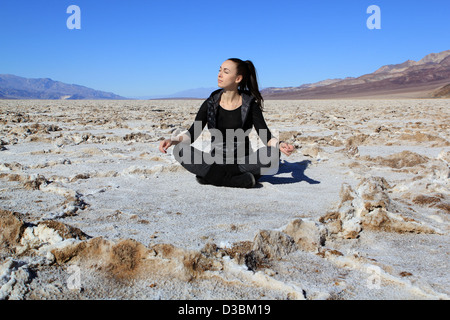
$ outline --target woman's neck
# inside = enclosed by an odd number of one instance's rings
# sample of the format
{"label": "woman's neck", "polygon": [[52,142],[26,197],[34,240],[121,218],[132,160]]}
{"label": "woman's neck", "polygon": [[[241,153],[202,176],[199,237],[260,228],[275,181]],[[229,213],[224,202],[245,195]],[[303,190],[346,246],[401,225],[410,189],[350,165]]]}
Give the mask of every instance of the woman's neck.
{"label": "woman's neck", "polygon": [[231,104],[235,103],[240,100],[240,95],[237,89],[235,90],[230,90],[224,89],[222,94],[221,97],[221,102],[225,103],[226,104]]}

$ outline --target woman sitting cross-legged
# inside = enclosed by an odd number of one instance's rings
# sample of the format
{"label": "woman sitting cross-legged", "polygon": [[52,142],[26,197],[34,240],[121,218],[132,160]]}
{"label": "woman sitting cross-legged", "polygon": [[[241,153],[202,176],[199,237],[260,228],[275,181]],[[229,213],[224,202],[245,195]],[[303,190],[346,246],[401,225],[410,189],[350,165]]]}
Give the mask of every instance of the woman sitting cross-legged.
{"label": "woman sitting cross-legged", "polygon": [[[294,151],[294,146],[278,141],[271,133],[263,117],[263,100],[258,86],[255,67],[251,61],[245,61],[235,58],[227,59],[221,66],[218,75],[218,85],[220,89],[216,90],[202,104],[189,130],[175,139],[166,139],[160,142],[159,150],[165,154],[170,146],[174,146],[174,156],[186,170],[196,175],[198,181],[203,184],[211,184],[217,186],[249,188],[253,187],[260,176],[275,174],[278,170],[280,152],[288,156]],[[190,146],[200,135],[206,125],[211,133],[211,152],[205,152]],[[265,146],[253,152],[250,144],[249,135],[253,127]]]}

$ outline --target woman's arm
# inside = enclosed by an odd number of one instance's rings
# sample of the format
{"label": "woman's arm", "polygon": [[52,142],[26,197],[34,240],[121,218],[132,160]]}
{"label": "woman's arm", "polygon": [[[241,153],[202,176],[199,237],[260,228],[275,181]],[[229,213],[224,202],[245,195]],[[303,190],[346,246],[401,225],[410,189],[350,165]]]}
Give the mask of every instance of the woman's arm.
{"label": "woman's arm", "polygon": [[198,112],[195,118],[194,122],[186,133],[167,139],[165,139],[160,142],[159,149],[162,153],[167,153],[167,149],[180,143],[193,143],[198,137],[207,123],[207,101],[205,100]]}
{"label": "woman's arm", "polygon": [[[189,137],[186,138],[190,138],[190,142],[192,143],[199,137],[207,123],[207,114],[208,104],[206,99],[201,106],[195,118],[194,122],[188,130]],[[188,141],[182,140],[186,142]]]}
{"label": "woman's arm", "polygon": [[[266,141],[262,140],[264,144],[270,147],[278,148],[284,155],[290,156],[294,150],[294,146],[284,142],[280,142],[277,138],[273,137],[266,123],[261,110],[258,106],[254,105],[252,107],[253,124],[257,132],[260,137],[266,137]],[[266,135],[261,135],[262,130],[266,130]]]}
{"label": "woman's arm", "polygon": [[258,135],[264,144],[264,145],[269,146],[274,146],[275,148],[276,143],[278,140],[272,136],[272,135],[267,125],[263,116],[261,108],[253,102],[251,106],[251,110],[252,122],[255,129]]}

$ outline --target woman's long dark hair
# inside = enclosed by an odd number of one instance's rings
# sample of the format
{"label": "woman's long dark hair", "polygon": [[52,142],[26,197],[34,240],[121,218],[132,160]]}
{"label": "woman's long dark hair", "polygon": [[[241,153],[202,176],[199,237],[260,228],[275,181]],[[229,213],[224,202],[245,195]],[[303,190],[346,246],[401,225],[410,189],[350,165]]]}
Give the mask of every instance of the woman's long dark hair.
{"label": "woman's long dark hair", "polygon": [[252,61],[248,60],[244,61],[240,59],[236,58],[231,58],[227,59],[234,62],[237,66],[237,74],[243,76],[243,80],[240,83],[238,87],[240,91],[248,90],[253,95],[256,100],[256,102],[263,111],[263,102],[264,100],[259,90],[259,86],[258,86],[256,69]]}

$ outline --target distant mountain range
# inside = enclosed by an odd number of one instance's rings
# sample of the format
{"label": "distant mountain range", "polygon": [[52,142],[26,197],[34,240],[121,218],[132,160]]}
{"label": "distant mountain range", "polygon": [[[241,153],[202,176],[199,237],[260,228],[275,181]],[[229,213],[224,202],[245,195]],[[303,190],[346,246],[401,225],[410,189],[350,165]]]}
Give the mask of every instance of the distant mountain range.
{"label": "distant mountain range", "polygon": [[211,87],[207,88],[201,87],[203,88],[198,88],[185,90],[174,93],[173,94],[161,95],[146,96],[134,97],[137,99],[205,99],[209,97],[212,92],[218,89],[218,87]]}
{"label": "distant mountain range", "polygon": [[127,99],[113,93],[96,90],[84,86],[73,84],[68,84],[47,78],[42,78],[30,79],[8,74],[0,74],[0,99],[67,99],[71,100],[86,99]]}
{"label": "distant mountain range", "polygon": [[[290,87],[278,88],[272,87],[261,90],[264,99],[328,99],[351,98],[450,98],[450,50],[437,53],[431,53],[418,61],[408,60],[400,64],[385,65],[372,73],[356,77],[349,77],[342,79],[328,79],[313,83],[303,84],[297,87]],[[101,91],[74,84],[68,84],[47,78],[30,79],[8,74],[0,74],[0,99],[98,99],[129,99],[112,93]],[[216,88],[211,87],[186,90],[170,95],[139,97],[137,99],[203,99],[208,97]]]}
{"label": "distant mountain range", "polygon": [[381,67],[373,73],[367,74],[356,78],[334,79],[325,80],[315,83],[302,85],[298,87],[278,88],[265,88],[261,92],[265,99],[325,99],[348,98],[413,98],[450,97],[450,50],[437,53],[431,53],[419,61],[408,60],[400,64],[386,65]]}

